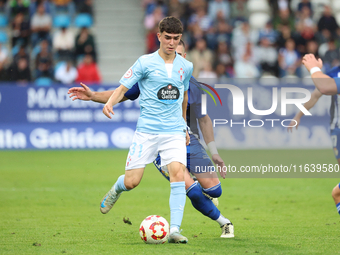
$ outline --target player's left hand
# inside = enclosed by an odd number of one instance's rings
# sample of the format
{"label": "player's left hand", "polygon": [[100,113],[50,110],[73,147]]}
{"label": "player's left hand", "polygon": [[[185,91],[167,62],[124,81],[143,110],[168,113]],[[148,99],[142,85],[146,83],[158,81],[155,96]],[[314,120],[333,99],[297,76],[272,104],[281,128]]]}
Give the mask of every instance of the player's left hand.
{"label": "player's left hand", "polygon": [[221,157],[220,158],[219,154],[214,154],[213,156],[212,154],[212,159],[215,164],[219,167],[220,170],[221,168],[220,174],[223,179],[225,179],[226,173],[226,171],[222,171],[222,169],[225,169],[225,164]]}
{"label": "player's left hand", "polygon": [[190,143],[190,137],[188,131],[186,131],[186,145],[187,147]]}
{"label": "player's left hand", "polygon": [[68,97],[72,98],[72,101],[77,100],[77,99],[80,100],[88,101],[92,99],[93,95],[93,93],[90,89],[89,87],[82,83],[79,84],[83,87],[73,87],[69,89],[68,94],[72,94]]}
{"label": "player's left hand", "polygon": [[105,116],[106,115],[109,119],[113,119],[112,118],[110,114],[110,112],[113,116],[114,114],[113,110],[113,106],[112,106],[108,103],[106,103],[103,108],[103,112]]}
{"label": "player's left hand", "polygon": [[323,66],[323,63],[321,59],[316,59],[314,55],[312,54],[306,54],[303,58],[302,62],[304,66],[305,66],[309,73],[313,67],[319,67],[321,70]]}
{"label": "player's left hand", "polygon": [[299,117],[295,117],[290,123],[288,128],[287,129],[288,132],[292,132],[293,130],[294,125],[296,129],[297,130],[300,123],[300,119]]}

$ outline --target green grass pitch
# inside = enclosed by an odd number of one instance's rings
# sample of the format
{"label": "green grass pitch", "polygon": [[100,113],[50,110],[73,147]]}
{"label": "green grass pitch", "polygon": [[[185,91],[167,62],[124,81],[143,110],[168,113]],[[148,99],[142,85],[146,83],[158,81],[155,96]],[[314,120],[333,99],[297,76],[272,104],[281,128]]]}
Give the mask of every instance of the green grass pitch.
{"label": "green grass pitch", "polygon": [[[219,239],[220,233],[219,225],[196,211],[187,198],[182,227],[183,233],[190,240],[187,245],[172,244],[156,245],[145,245],[140,238],[138,231],[141,222],[147,215],[158,214],[169,220],[169,207],[168,202],[170,189],[169,184],[157,171],[152,164],[147,167],[141,185],[132,191],[124,193],[109,214],[103,216],[99,210],[100,200],[123,172],[127,151],[92,151],[0,151],[0,254],[255,254],[339,254],[340,220],[331,196],[331,190],[340,180],[335,178],[231,178],[222,180],[223,193],[219,201],[219,208],[224,215],[232,220],[235,227],[235,239]],[[291,164],[320,163],[336,163],[331,150],[287,150],[253,151],[223,151],[224,159],[234,165],[251,165],[266,162]],[[129,218],[133,225],[123,223],[123,217]]]}

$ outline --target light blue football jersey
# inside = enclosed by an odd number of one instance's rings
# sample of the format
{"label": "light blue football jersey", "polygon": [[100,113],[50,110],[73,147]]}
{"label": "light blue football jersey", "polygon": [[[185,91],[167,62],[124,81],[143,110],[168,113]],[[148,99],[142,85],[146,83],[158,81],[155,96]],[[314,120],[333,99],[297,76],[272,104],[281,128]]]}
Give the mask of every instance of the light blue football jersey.
{"label": "light blue football jersey", "polygon": [[186,129],[186,124],[182,116],[182,106],[184,91],[187,91],[189,87],[189,82],[193,69],[193,64],[177,54],[173,62],[171,77],[169,77],[164,61],[157,51],[151,54],[141,56],[134,64],[124,75],[119,82],[129,89],[139,81],[140,95],[140,105],[141,111],[137,126],[137,131],[152,134],[180,134],[185,135]]}

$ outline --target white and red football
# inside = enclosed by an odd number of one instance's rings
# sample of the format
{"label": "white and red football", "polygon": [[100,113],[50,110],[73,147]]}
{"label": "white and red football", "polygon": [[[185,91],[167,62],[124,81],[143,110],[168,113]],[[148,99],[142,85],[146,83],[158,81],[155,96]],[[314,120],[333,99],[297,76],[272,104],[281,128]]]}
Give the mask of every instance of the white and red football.
{"label": "white and red football", "polygon": [[160,216],[156,215],[150,215],[143,220],[140,226],[139,232],[142,240],[146,243],[149,244],[160,244],[164,243],[168,240],[169,232],[169,225],[166,219]]}

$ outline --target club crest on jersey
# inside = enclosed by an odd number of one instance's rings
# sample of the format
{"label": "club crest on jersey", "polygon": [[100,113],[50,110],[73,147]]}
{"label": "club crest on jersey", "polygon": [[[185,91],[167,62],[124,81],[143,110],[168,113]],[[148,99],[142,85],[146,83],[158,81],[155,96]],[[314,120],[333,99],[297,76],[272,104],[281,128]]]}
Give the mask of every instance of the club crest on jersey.
{"label": "club crest on jersey", "polygon": [[158,91],[157,95],[158,99],[165,103],[170,104],[174,103],[175,102],[179,99],[180,95],[180,93],[177,87],[172,85],[173,84],[168,84],[167,86],[163,87]]}
{"label": "club crest on jersey", "polygon": [[179,68],[181,69],[177,72],[180,74],[180,81],[182,81],[183,75],[185,73],[183,69],[184,68]]}
{"label": "club crest on jersey", "polygon": [[132,76],[133,72],[131,68],[124,74],[124,78],[130,78]]}

